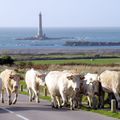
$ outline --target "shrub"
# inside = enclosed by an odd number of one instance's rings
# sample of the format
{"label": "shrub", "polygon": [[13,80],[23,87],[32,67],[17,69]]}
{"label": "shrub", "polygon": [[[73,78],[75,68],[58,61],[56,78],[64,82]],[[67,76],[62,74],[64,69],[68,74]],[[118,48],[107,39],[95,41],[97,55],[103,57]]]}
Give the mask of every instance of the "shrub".
{"label": "shrub", "polygon": [[4,56],[0,58],[0,64],[2,65],[6,64],[10,65],[14,64],[14,59],[10,56]]}

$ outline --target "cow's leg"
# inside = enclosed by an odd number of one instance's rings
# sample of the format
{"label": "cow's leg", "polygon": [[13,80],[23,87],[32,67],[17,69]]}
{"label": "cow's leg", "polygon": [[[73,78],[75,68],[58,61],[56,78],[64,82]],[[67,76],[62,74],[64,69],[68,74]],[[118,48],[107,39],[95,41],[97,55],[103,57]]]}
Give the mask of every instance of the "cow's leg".
{"label": "cow's leg", "polygon": [[2,89],[1,94],[1,99],[2,101],[0,102],[4,103],[4,89]]}
{"label": "cow's leg", "polygon": [[74,107],[80,109],[82,105],[82,99],[83,95],[81,94],[78,95],[80,96],[75,96],[74,101],[73,99],[74,105]]}
{"label": "cow's leg", "polygon": [[118,103],[118,109],[120,109],[120,97],[119,93],[115,90],[114,89],[114,94],[116,99]]}
{"label": "cow's leg", "polygon": [[84,95],[80,94],[79,102],[77,103],[79,103],[78,107],[80,108],[82,105],[82,100],[83,96]]}
{"label": "cow's leg", "polygon": [[36,103],[39,103],[40,102],[39,97],[39,90],[37,90],[33,89],[34,95],[35,93]]}
{"label": "cow's leg", "polygon": [[39,95],[40,97],[39,93],[41,92],[37,91],[36,95],[37,97],[36,98],[36,102],[39,103],[40,102]]}
{"label": "cow's leg", "polygon": [[67,101],[66,96],[64,92],[62,92],[60,93],[63,101],[62,106],[67,106]]}
{"label": "cow's leg", "polygon": [[73,103],[73,99],[74,98],[70,97],[70,109],[73,110],[74,110],[74,106],[75,107]]}
{"label": "cow's leg", "polygon": [[111,108],[111,100],[114,99],[115,99],[115,97],[113,93],[108,93],[108,96],[106,102],[107,103],[110,105]]}
{"label": "cow's leg", "polygon": [[98,105],[97,96],[93,95],[95,96],[92,96],[92,107],[93,109],[97,109],[98,107]]}
{"label": "cow's leg", "polygon": [[32,98],[32,100],[35,100],[35,93],[33,93]]}
{"label": "cow's leg", "polygon": [[62,107],[61,104],[60,97],[56,96],[57,104],[58,102],[58,107],[61,108]]}
{"label": "cow's leg", "polygon": [[6,89],[7,94],[8,98],[8,102],[10,106],[12,103],[11,98],[11,94],[10,90]]}
{"label": "cow's leg", "polygon": [[29,101],[32,102],[32,92],[31,88],[28,88],[29,96]]}
{"label": "cow's leg", "polygon": [[15,98],[13,99],[12,104],[15,104],[17,102],[18,92],[15,93]]}
{"label": "cow's leg", "polygon": [[51,102],[52,104],[52,108],[57,108],[57,101],[55,96],[51,95],[51,100],[52,98]]}
{"label": "cow's leg", "polygon": [[[81,95],[77,96],[76,95],[73,99],[73,102],[74,108],[78,108],[78,110],[81,106],[80,107],[81,101]],[[71,99],[70,100],[71,102]]]}
{"label": "cow's leg", "polygon": [[91,96],[88,95],[87,98],[88,100],[88,104],[90,108],[92,107]]}
{"label": "cow's leg", "polygon": [[104,108],[104,100],[105,92],[103,91],[101,95],[99,97],[99,106],[98,104],[99,108]]}

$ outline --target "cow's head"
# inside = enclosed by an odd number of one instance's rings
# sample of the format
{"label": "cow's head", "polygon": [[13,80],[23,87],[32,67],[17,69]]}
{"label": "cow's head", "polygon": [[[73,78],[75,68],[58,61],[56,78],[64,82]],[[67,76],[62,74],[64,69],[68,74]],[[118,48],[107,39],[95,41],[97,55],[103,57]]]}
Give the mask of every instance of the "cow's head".
{"label": "cow's head", "polygon": [[92,85],[93,87],[93,91],[94,95],[99,95],[101,87],[101,85],[100,81],[93,81]]}
{"label": "cow's head", "polygon": [[73,75],[67,76],[67,79],[71,81],[72,82],[70,82],[72,86],[75,91],[79,91],[81,83],[83,83],[84,76],[82,75],[74,74],[76,75]]}
{"label": "cow's head", "polygon": [[39,80],[39,84],[43,86],[45,85],[45,78],[46,74],[36,74],[36,78],[38,82]]}
{"label": "cow's head", "polygon": [[12,92],[14,92],[18,90],[19,85],[19,81],[24,79],[23,78],[23,77],[20,76],[20,75],[14,74],[16,75],[10,75],[9,78],[11,80]]}

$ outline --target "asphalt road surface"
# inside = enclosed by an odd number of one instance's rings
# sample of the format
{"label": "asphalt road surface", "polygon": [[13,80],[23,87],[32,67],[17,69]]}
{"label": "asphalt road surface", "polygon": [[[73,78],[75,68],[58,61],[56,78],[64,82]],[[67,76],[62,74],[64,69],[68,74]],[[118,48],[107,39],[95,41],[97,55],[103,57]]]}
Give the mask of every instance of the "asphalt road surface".
{"label": "asphalt road surface", "polygon": [[9,106],[6,100],[4,104],[3,105],[0,101],[0,120],[118,120],[113,118],[97,114],[98,113],[93,113],[80,110],[74,111],[72,111],[66,108],[56,109],[52,109],[51,107],[51,103],[47,101],[41,100],[41,102],[39,104],[34,102],[28,102],[28,97],[24,95],[19,95],[17,103],[14,105]]}

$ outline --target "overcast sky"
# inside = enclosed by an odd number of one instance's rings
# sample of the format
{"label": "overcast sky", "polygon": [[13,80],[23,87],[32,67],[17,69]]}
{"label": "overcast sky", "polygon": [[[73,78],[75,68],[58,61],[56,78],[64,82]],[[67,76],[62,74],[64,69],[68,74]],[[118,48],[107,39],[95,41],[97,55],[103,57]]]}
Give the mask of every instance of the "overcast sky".
{"label": "overcast sky", "polygon": [[120,0],[0,0],[0,27],[37,27],[38,23],[38,15],[41,10],[43,17],[43,26],[46,27],[120,27]]}

